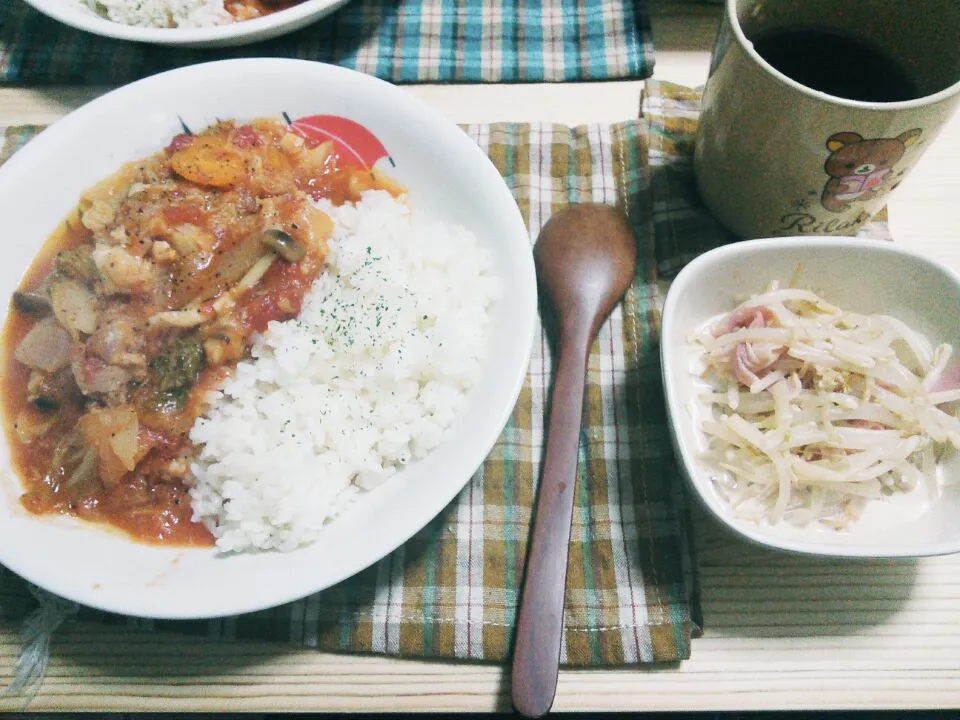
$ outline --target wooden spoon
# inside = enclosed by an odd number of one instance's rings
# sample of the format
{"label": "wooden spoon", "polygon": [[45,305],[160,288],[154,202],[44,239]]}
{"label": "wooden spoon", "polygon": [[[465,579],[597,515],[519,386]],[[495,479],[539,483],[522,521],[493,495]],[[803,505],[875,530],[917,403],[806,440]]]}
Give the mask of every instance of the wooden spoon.
{"label": "wooden spoon", "polygon": [[636,265],[636,240],[623,215],[607,205],[580,204],[567,207],[553,216],[543,228],[533,251],[540,284],[554,306],[556,319],[558,358],[554,380],[545,454],[531,542],[516,631],[512,672],[512,695],[514,708],[524,717],[539,717],[549,711],[555,695],[561,642],[566,573],[583,404],[586,366],[590,348],[599,328],[632,282]]}

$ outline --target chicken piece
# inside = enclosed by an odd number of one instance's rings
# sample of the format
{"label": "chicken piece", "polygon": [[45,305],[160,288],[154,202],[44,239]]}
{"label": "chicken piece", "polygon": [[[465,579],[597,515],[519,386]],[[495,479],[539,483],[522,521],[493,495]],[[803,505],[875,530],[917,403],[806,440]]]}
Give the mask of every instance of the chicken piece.
{"label": "chicken piece", "polygon": [[134,376],[133,370],[108,363],[82,345],[73,354],[71,365],[76,383],[81,392],[85,396],[98,398],[110,405],[121,404],[126,401],[128,390],[128,383]]}
{"label": "chicken piece", "polygon": [[127,163],[116,172],[86,190],[81,196],[77,211],[81,225],[98,236],[106,237],[117,222],[117,210],[126,198],[137,170],[133,163]]}
{"label": "chicken piece", "polygon": [[266,147],[250,157],[251,169],[251,186],[260,194],[270,196],[292,193],[297,190],[292,171],[292,165],[288,156],[279,149]]}
{"label": "chicken piece", "polygon": [[113,365],[140,367],[145,366],[146,362],[143,352],[145,343],[144,336],[130,319],[122,318],[116,318],[104,322],[88,340],[88,348],[106,362]]}
{"label": "chicken piece", "polygon": [[52,373],[70,364],[71,338],[67,331],[53,318],[48,317],[41,320],[33,327],[21,341],[14,353],[15,359],[30,368]]}
{"label": "chicken piece", "polygon": [[177,254],[184,256],[196,253],[209,253],[216,243],[216,237],[209,231],[190,223],[186,223],[172,227],[168,235],[168,241]]}
{"label": "chicken piece", "polygon": [[110,247],[103,245],[98,245],[93,252],[93,259],[100,274],[107,282],[105,290],[109,293],[116,292],[145,292],[151,288],[155,281],[154,269],[150,259],[135,256],[122,247]]}
{"label": "chicken piece", "polygon": [[111,226],[115,218],[115,211],[112,205],[103,200],[95,200],[82,214],[82,223],[88,229],[96,233],[104,232]]}

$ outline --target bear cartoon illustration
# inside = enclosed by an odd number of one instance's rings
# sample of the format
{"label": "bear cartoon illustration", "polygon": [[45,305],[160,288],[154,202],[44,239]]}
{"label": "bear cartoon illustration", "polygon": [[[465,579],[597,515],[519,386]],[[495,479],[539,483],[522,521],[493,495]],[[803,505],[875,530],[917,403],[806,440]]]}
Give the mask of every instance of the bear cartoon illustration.
{"label": "bear cartoon illustration", "polygon": [[839,132],[828,137],[826,148],[831,151],[823,167],[830,178],[825,184],[821,199],[822,206],[829,211],[837,213],[849,210],[851,201],[866,201],[889,189],[893,167],[902,157],[906,149],[918,139],[922,131],[916,128],[907,131],[894,138],[865,139],[855,132]]}

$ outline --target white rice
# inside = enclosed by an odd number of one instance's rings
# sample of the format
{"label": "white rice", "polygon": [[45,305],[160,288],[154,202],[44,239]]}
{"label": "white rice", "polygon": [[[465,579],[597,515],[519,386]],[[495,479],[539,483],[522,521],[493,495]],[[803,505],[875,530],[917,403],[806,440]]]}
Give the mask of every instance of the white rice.
{"label": "white rice", "polygon": [[358,493],[378,485],[403,466],[433,450],[464,407],[467,393],[479,378],[490,306],[500,292],[488,254],[465,228],[415,221],[406,204],[381,191],[366,192],[360,205],[322,206],[335,222],[334,238],[330,243],[329,268],[315,282],[297,319],[273,323],[255,341],[252,360],[242,362],[191,430],[191,439],[201,447],[192,468],[196,481],[191,490],[194,518],[209,524],[222,551],[292,549],[316,540],[327,520],[338,514]]}
{"label": "white rice", "polygon": [[117,23],[138,27],[153,28],[200,28],[233,23],[233,18],[225,9],[223,0],[80,0],[97,14]]}

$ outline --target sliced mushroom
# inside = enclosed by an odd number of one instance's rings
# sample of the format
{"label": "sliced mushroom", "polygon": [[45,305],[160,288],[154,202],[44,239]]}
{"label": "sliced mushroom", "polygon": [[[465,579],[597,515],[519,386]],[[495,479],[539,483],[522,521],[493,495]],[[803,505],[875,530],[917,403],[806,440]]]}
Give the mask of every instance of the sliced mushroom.
{"label": "sliced mushroom", "polygon": [[50,314],[51,310],[50,300],[45,294],[33,291],[15,291],[13,295],[13,301],[14,305],[20,312],[37,317],[44,317]]}
{"label": "sliced mushroom", "polygon": [[59,409],[60,405],[58,398],[55,395],[46,393],[46,377],[42,374],[35,371],[31,375],[28,385],[28,392],[27,397],[29,402],[39,410],[46,412]]}
{"label": "sliced mushroom", "polygon": [[39,410],[44,411],[56,410],[76,396],[78,392],[72,373],[69,369],[65,368],[53,373],[48,373],[35,369],[31,371],[27,386],[27,398],[30,403]]}
{"label": "sliced mushroom", "polygon": [[287,233],[281,230],[273,228],[268,228],[262,232],[260,238],[261,242],[265,248],[276,253],[286,261],[292,263],[300,262],[306,256],[306,250],[297,240]]}
{"label": "sliced mushroom", "polygon": [[252,288],[259,282],[269,269],[277,256],[271,252],[266,254],[256,262],[244,276],[240,280],[234,288],[232,292],[236,295]]}

